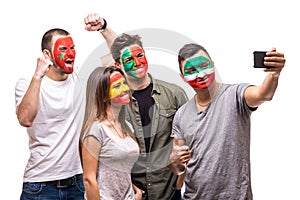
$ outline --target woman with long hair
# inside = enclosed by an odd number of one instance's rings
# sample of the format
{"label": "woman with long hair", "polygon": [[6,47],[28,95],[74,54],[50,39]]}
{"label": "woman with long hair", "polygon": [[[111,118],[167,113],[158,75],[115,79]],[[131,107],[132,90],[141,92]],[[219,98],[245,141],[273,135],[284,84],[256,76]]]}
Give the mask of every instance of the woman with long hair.
{"label": "woman with long hair", "polygon": [[90,75],[87,83],[86,94],[86,106],[84,119],[81,134],[81,142],[80,146],[83,171],[84,183],[86,190],[86,198],[89,200],[110,199],[127,199],[131,200],[141,198],[141,194],[134,194],[134,187],[131,180],[131,168],[137,160],[139,155],[139,146],[135,139],[131,125],[125,120],[124,105],[130,104],[130,90],[124,77],[122,72],[119,68],[112,66],[107,67],[97,67]]}

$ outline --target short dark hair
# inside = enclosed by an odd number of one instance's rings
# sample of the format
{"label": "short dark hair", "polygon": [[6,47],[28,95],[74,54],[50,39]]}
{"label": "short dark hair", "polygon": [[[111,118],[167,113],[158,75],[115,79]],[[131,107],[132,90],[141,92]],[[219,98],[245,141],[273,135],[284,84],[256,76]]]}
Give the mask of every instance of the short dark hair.
{"label": "short dark hair", "polygon": [[115,61],[116,62],[120,64],[120,58],[121,50],[126,47],[136,44],[143,48],[142,46],[141,37],[138,35],[131,35],[124,33],[122,34],[116,38],[114,40],[110,49],[112,54],[112,56]]}
{"label": "short dark hair", "polygon": [[182,69],[181,62],[186,59],[194,55],[201,50],[202,51],[204,51],[208,56],[211,60],[211,58],[207,50],[202,46],[198,44],[194,43],[188,43],[190,44],[185,44],[180,50],[178,54],[178,59],[180,72],[182,73]]}
{"label": "short dark hair", "polygon": [[43,51],[45,49],[49,50],[51,52],[52,43],[52,39],[54,35],[61,35],[66,36],[71,35],[66,30],[58,28],[54,28],[49,30],[43,35],[43,36],[41,44],[41,50]]}

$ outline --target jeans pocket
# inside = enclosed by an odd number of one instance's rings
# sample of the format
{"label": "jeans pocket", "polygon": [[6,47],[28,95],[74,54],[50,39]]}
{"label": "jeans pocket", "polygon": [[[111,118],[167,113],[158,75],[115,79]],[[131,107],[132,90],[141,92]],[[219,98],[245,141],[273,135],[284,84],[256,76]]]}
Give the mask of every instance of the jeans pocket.
{"label": "jeans pocket", "polygon": [[23,183],[23,192],[30,194],[37,194],[41,192],[42,190],[42,186],[43,188],[42,184],[37,182],[38,183],[34,183],[26,182],[27,183]]}
{"label": "jeans pocket", "polygon": [[76,186],[79,191],[83,193],[85,192],[85,190],[83,180],[80,180],[76,181]]}

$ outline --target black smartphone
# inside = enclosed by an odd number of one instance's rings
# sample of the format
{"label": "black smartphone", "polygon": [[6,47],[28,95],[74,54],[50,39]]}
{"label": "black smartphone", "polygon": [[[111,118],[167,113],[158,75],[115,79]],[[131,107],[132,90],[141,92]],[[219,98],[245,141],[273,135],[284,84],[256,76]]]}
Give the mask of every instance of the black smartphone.
{"label": "black smartphone", "polygon": [[254,68],[270,68],[266,66],[264,64],[264,58],[266,55],[266,51],[255,51],[253,52],[254,58]]}

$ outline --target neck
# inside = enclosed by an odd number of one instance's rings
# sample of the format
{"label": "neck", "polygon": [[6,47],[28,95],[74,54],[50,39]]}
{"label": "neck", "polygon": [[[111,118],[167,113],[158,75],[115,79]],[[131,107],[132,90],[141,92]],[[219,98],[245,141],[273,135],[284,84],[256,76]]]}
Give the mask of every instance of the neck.
{"label": "neck", "polygon": [[196,99],[197,105],[201,107],[205,107],[209,104],[210,104],[212,100],[215,96],[221,84],[215,81],[212,84],[209,88],[205,89],[198,89],[196,92]]}
{"label": "neck", "polygon": [[140,90],[145,89],[148,85],[149,87],[150,81],[151,83],[151,78],[150,78],[147,73],[147,75],[145,77],[141,78],[135,78],[133,77],[127,78],[127,81],[130,88],[134,90]]}
{"label": "neck", "polygon": [[121,108],[121,106],[112,106],[114,105],[110,106],[107,110],[107,118],[111,121],[115,122],[119,121],[118,118]]}
{"label": "neck", "polygon": [[67,79],[68,78],[68,74],[60,72],[58,69],[57,70],[53,64],[52,66],[50,66],[48,71],[46,72],[46,76],[51,79],[55,81],[63,81]]}
{"label": "neck", "polygon": [[118,109],[111,109],[111,112],[107,112],[107,121],[110,126],[110,127],[114,134],[120,137],[121,138],[125,138],[126,136],[125,132],[123,130],[118,118],[120,110]]}

